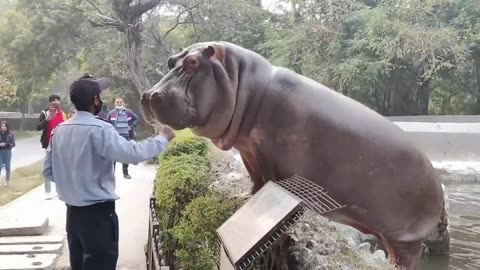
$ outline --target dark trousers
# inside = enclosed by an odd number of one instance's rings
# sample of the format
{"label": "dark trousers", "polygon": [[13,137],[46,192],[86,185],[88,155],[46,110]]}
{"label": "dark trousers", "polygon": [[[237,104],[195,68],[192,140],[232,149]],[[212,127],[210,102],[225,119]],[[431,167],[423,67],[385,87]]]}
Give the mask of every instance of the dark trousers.
{"label": "dark trousers", "polygon": [[76,207],[67,205],[67,212],[66,227],[69,250],[71,270],[115,270],[118,257],[118,238],[119,233],[118,220],[115,210],[115,202],[106,202],[84,207]]}
{"label": "dark trousers", "polygon": [[0,150],[0,175],[3,165],[5,165],[6,175],[6,180],[7,184],[10,180],[11,166],[11,157],[12,151],[10,150]]}
{"label": "dark trousers", "polygon": [[[129,164],[122,164],[122,170],[124,175],[128,175],[128,168]],[[129,136],[120,135],[123,136],[125,139],[130,140],[131,140],[131,137]],[[114,164],[114,171],[116,167],[116,161]]]}

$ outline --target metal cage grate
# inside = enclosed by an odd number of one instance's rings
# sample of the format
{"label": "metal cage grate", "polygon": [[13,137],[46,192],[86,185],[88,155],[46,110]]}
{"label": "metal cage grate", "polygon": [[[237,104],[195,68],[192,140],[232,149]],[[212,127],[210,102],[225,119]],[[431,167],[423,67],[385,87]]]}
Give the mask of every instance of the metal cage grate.
{"label": "metal cage grate", "polygon": [[328,192],[322,187],[309,180],[299,176],[295,176],[284,179],[275,182],[276,184],[290,192],[299,198],[303,201],[305,207],[319,214],[322,214],[334,211],[345,207],[345,205],[341,205],[328,195]]}
{"label": "metal cage grate", "polygon": [[[273,181],[261,188],[271,188],[273,182],[280,192],[285,192],[295,196],[301,202],[294,212],[284,214],[283,220],[270,230],[261,240],[256,243],[250,251],[234,264],[227,252],[226,255],[232,263],[233,268],[237,270],[248,270],[253,266],[257,259],[270,250],[279,239],[283,235],[298,222],[301,217],[305,214],[306,210],[310,210],[319,214],[323,214],[337,210],[346,207],[337,202],[329,196],[327,191],[322,187],[309,180],[299,176],[294,176],[277,181]],[[220,270],[220,258],[223,245],[222,240],[219,236],[216,247],[217,257],[217,265]],[[258,191],[254,196],[261,196]]]}

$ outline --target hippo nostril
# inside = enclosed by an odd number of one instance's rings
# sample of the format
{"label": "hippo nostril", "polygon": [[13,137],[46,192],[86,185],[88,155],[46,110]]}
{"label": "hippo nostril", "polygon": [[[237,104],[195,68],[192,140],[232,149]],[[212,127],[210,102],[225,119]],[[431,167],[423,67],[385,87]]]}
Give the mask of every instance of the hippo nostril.
{"label": "hippo nostril", "polygon": [[168,68],[170,69],[170,70],[174,68],[176,63],[176,58],[174,57],[169,57],[167,61]]}
{"label": "hippo nostril", "polygon": [[149,98],[149,93],[148,92],[144,92],[141,97],[141,101],[143,102],[148,100]]}

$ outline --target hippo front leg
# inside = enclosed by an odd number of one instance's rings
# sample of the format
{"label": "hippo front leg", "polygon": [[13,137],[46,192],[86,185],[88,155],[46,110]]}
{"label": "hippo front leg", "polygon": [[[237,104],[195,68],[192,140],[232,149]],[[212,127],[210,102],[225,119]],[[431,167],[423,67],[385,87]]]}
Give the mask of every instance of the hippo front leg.
{"label": "hippo front leg", "polygon": [[255,194],[265,183],[263,177],[261,173],[255,165],[256,164],[254,160],[246,158],[242,153],[241,155],[240,155],[249,175],[252,182],[253,182],[253,186],[251,190],[250,194]]}

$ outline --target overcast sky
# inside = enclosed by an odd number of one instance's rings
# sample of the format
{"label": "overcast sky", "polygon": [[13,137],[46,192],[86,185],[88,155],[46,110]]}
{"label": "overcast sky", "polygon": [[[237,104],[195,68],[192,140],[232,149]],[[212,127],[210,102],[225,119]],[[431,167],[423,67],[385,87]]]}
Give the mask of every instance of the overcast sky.
{"label": "overcast sky", "polygon": [[[262,1],[262,5],[267,9],[271,11],[274,11],[278,6],[281,1],[277,0],[260,0]],[[283,4],[284,7],[285,5],[285,3],[281,3]],[[288,4],[287,5],[288,7]]]}

